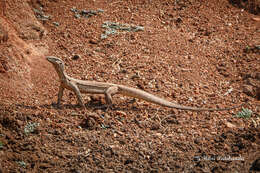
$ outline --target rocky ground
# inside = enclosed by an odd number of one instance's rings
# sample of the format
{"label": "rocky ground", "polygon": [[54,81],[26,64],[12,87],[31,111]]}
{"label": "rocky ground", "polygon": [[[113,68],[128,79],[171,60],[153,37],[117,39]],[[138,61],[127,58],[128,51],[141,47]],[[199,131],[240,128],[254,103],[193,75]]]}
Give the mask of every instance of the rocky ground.
{"label": "rocky ground", "polygon": [[[259,36],[260,20],[259,1],[222,0],[202,1],[188,0],[156,1],[116,1],[94,0],[86,1],[30,0],[2,0],[0,6],[0,172],[209,172],[260,172],[260,101],[260,68],[259,57],[260,41]],[[65,90],[61,110],[55,106],[59,84],[58,77],[50,63],[44,59],[46,55],[53,55],[64,59],[68,75],[78,79],[110,82],[139,88],[168,100],[191,106],[217,108],[230,107],[244,103],[243,107],[227,111],[203,112],[194,112],[165,108],[140,100],[118,95],[114,96],[114,108],[107,110],[98,107],[106,103],[103,96],[95,95],[83,95],[87,109],[81,109],[77,106],[76,97],[71,91]]]}

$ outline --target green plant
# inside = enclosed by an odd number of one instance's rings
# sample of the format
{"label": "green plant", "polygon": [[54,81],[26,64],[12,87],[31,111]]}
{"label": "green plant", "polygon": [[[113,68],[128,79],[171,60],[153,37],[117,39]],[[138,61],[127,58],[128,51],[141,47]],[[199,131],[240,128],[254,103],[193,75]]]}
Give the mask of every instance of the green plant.
{"label": "green plant", "polygon": [[3,147],[3,142],[0,141],[0,149],[4,148]]}
{"label": "green plant", "polygon": [[39,125],[39,123],[33,123],[29,122],[25,127],[24,129],[24,133],[26,134],[33,133],[35,130]]}
{"label": "green plant", "polygon": [[242,107],[242,111],[238,112],[235,116],[235,117],[242,118],[250,118],[253,112],[249,109],[245,108]]}
{"label": "green plant", "polygon": [[26,168],[26,163],[23,161],[17,161],[17,164],[21,167]]}

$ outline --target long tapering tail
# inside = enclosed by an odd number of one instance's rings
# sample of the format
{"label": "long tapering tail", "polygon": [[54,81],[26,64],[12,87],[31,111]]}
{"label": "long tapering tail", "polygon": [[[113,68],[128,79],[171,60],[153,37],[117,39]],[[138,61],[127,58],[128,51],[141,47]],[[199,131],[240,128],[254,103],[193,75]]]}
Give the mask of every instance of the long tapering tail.
{"label": "long tapering tail", "polygon": [[183,106],[177,103],[171,102],[144,91],[139,89],[134,88],[121,85],[119,85],[119,93],[124,95],[136,98],[142,99],[149,102],[163,106],[171,108],[181,109],[182,110],[201,111],[222,111],[234,109],[240,107],[245,104],[237,106],[226,108],[215,109],[211,108],[202,108],[186,106]]}

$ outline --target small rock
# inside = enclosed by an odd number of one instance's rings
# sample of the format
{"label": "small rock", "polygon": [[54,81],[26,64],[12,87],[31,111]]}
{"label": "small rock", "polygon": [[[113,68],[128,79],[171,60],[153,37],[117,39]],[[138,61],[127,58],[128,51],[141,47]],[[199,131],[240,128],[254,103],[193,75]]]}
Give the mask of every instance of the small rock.
{"label": "small rock", "polygon": [[106,104],[106,102],[103,96],[102,95],[98,95],[94,94],[96,95],[91,95],[90,98],[91,102],[96,103],[102,104]]}
{"label": "small rock", "polygon": [[72,59],[75,60],[77,60],[81,58],[81,56],[76,54],[77,55],[73,55]]}
{"label": "small rock", "polygon": [[237,127],[233,124],[229,122],[225,122],[225,125],[229,128],[235,128]]}
{"label": "small rock", "polygon": [[252,172],[252,170],[256,171],[260,171],[260,158],[259,158],[255,160],[252,165],[250,169]]}
{"label": "small rock", "polygon": [[81,171],[75,168],[74,168],[70,170],[70,172],[75,173],[81,173]]}
{"label": "small rock", "polygon": [[260,17],[256,17],[252,18],[253,20],[259,22],[260,21]]}
{"label": "small rock", "polygon": [[143,84],[138,83],[136,86],[140,89],[143,90],[145,89]]}
{"label": "small rock", "polygon": [[91,39],[90,41],[89,39],[89,43],[92,44],[98,44],[98,41],[96,40]]}
{"label": "small rock", "polygon": [[81,13],[83,15],[90,13],[90,11],[86,10],[82,10]]}
{"label": "small rock", "polygon": [[255,78],[259,80],[260,80],[260,72],[259,72],[255,74]]}
{"label": "small rock", "polygon": [[201,142],[200,138],[196,138],[195,140],[194,138],[194,143],[199,145]]}
{"label": "small rock", "polygon": [[232,88],[228,89],[228,91],[223,95],[225,96],[229,94],[233,91],[233,88]]}
{"label": "small rock", "polygon": [[126,164],[124,165],[130,164],[134,162],[132,159],[129,159],[125,160],[124,164]]}
{"label": "small rock", "polygon": [[248,95],[250,96],[254,96],[254,91],[253,86],[249,85],[244,85],[243,88],[243,92]]}
{"label": "small rock", "polygon": [[182,19],[179,17],[175,20],[176,24],[178,24],[182,23]]}
{"label": "small rock", "polygon": [[103,13],[105,11],[102,9],[98,9],[97,12]]}
{"label": "small rock", "polygon": [[129,72],[125,69],[123,69],[119,72],[123,73],[127,73]]}
{"label": "small rock", "polygon": [[96,111],[97,115],[102,115],[102,109],[101,111],[100,109]]}
{"label": "small rock", "polygon": [[[248,86],[249,85],[255,87],[260,86],[260,85],[259,81],[254,79],[254,78],[248,78],[246,81]],[[253,77],[253,75],[251,76]]]}
{"label": "small rock", "polygon": [[16,121],[20,128],[23,124],[23,121],[18,120]]}
{"label": "small rock", "polygon": [[116,115],[118,115],[126,117],[127,114],[125,112],[121,111],[116,111]]}
{"label": "small rock", "polygon": [[160,133],[155,133],[155,136],[159,137],[157,138],[162,138],[162,134]]}
{"label": "small rock", "polygon": [[50,118],[46,118],[46,120],[49,124],[51,122]]}
{"label": "small rock", "polygon": [[166,122],[170,124],[179,124],[178,118],[177,120],[175,116],[170,116],[166,119],[165,120]]}
{"label": "small rock", "polygon": [[78,14],[73,15],[76,17],[74,18],[78,18],[77,19],[81,17],[81,16],[82,15]]}
{"label": "small rock", "polygon": [[79,11],[75,8],[77,7],[73,7],[72,9],[71,7],[71,11],[75,13],[77,13]]}
{"label": "small rock", "polygon": [[96,123],[95,119],[92,117],[87,117],[87,118],[81,125],[81,127],[86,128],[92,130],[96,127],[97,124]]}
{"label": "small rock", "polygon": [[80,114],[76,112],[71,112],[71,114],[69,115],[74,116],[79,116]]}
{"label": "small rock", "polygon": [[158,123],[153,123],[150,128],[152,130],[156,130],[160,129],[160,124]]}
{"label": "small rock", "polygon": [[61,25],[57,22],[54,22],[52,23],[56,26],[57,26]]}
{"label": "small rock", "polygon": [[230,151],[231,149],[229,145],[225,143],[224,144],[224,149],[227,149],[225,150]]}
{"label": "small rock", "polygon": [[8,33],[6,29],[0,24],[0,43],[5,42],[7,42],[8,38]]}
{"label": "small rock", "polygon": [[257,100],[260,100],[260,88],[259,86],[256,90],[256,96]]}
{"label": "small rock", "polygon": [[137,74],[135,74],[131,76],[131,78],[132,80],[137,79],[139,79],[141,77]]}
{"label": "small rock", "polygon": [[182,131],[182,130],[178,128],[177,131],[177,133],[181,133]]}

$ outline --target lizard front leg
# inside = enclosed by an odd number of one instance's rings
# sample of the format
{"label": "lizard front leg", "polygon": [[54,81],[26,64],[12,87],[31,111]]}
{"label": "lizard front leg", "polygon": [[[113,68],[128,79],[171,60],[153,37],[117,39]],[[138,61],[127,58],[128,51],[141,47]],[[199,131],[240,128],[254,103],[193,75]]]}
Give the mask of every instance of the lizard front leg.
{"label": "lizard front leg", "polygon": [[79,89],[76,84],[72,83],[70,83],[70,86],[72,90],[76,95],[77,97],[78,103],[81,107],[85,107],[83,103],[83,100]]}
{"label": "lizard front leg", "polygon": [[64,87],[61,85],[59,87],[58,98],[57,102],[57,106],[60,107],[60,103],[63,96]]}

